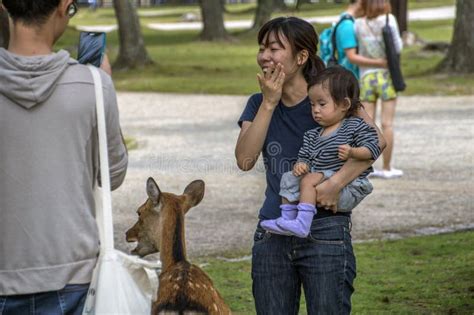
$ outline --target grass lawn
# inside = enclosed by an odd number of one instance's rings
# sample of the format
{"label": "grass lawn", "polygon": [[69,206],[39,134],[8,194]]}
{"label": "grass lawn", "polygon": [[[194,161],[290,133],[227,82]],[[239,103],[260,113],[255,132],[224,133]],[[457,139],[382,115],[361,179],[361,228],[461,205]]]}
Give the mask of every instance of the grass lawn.
{"label": "grass lawn", "polygon": [[[256,74],[259,70],[255,62],[257,50],[256,34],[241,31],[233,33],[235,40],[231,42],[221,43],[204,42],[198,41],[198,31],[156,31],[143,27],[143,34],[148,51],[156,65],[132,71],[114,73],[114,80],[118,90],[188,93],[228,94],[247,95],[253,93],[258,90]],[[418,45],[404,50],[402,57],[402,64],[408,87],[403,95],[465,95],[474,94],[474,75],[451,75],[437,74],[435,70],[436,66],[442,59],[445,54],[438,52],[423,52]],[[410,23],[409,30],[416,32],[424,41],[442,41],[449,42],[452,36],[453,20],[444,21],[427,21]],[[74,56],[78,38],[78,32],[71,28],[58,44],[57,48],[68,48]],[[118,52],[118,32],[108,33],[109,56],[114,60]],[[314,26],[319,31],[328,26],[318,24]]]}
{"label": "grass lawn", "polygon": [[[412,238],[394,241],[379,241],[367,243],[355,244],[358,274],[355,283],[355,292],[353,296],[353,314],[474,314],[474,231],[433,236]],[[211,277],[224,298],[230,305],[235,314],[255,314],[251,289],[251,261],[227,262],[214,258],[206,259],[200,258],[199,263],[207,263],[204,268]],[[303,300],[300,314],[306,314]]]}

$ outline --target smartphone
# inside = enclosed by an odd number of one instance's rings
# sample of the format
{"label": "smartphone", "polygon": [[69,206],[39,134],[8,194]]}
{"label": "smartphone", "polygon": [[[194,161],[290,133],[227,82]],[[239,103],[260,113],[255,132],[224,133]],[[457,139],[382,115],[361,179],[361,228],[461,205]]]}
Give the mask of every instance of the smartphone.
{"label": "smartphone", "polygon": [[105,53],[106,41],[106,34],[102,32],[81,32],[80,35],[78,50],[78,55],[77,60],[82,64],[91,64],[97,67],[100,67]]}

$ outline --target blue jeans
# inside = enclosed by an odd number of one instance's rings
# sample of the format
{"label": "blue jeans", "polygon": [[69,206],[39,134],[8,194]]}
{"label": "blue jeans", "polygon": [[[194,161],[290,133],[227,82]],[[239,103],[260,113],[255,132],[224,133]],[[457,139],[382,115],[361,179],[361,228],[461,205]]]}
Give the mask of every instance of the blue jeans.
{"label": "blue jeans", "polygon": [[24,295],[8,296],[0,296],[0,315],[61,315],[65,314],[70,315],[81,315],[83,310],[89,286],[89,284],[82,284],[78,285],[68,285],[64,288],[58,291],[54,291]]}
{"label": "blue jeans", "polygon": [[354,290],[353,283],[356,276],[356,265],[352,247],[350,231],[351,225],[349,217],[339,216],[332,216],[313,220],[310,235],[306,238],[301,238],[274,234],[267,232],[258,225],[254,238],[254,245],[252,251],[252,268],[253,290],[257,314],[262,315],[289,315],[298,314],[301,291],[301,285],[305,295],[308,315],[321,314],[351,314],[351,296]]}

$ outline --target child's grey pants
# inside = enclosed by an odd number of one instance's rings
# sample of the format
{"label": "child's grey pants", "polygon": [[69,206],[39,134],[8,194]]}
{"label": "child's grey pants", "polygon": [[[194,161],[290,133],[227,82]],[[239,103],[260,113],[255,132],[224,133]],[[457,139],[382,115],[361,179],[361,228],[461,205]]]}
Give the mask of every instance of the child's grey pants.
{"label": "child's grey pants", "polygon": [[[373,186],[367,178],[357,178],[341,190],[338,203],[338,211],[343,212],[349,212],[359,204],[366,196],[372,192]],[[283,174],[280,183],[280,195],[289,201],[294,202],[300,200],[300,183],[302,176],[295,176],[291,171]],[[333,171],[320,171],[324,175],[324,181],[336,173]],[[313,174],[319,171],[313,171],[312,171]]]}

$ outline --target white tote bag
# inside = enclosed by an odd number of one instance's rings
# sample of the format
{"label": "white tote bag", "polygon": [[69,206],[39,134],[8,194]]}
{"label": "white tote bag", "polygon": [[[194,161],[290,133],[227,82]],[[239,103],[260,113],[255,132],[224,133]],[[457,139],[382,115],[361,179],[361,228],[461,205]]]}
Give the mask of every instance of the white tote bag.
{"label": "white tote bag", "polygon": [[161,265],[159,261],[155,263],[141,259],[135,256],[128,255],[114,248],[112,209],[108,157],[104,104],[101,78],[98,69],[93,66],[88,65],[93,76],[95,88],[98,126],[101,179],[102,188],[97,187],[95,192],[96,208],[96,218],[98,226],[100,239],[100,254],[94,271],[83,314],[91,315],[114,314],[131,314],[135,315],[150,314],[152,300],[157,292],[158,282],[157,272],[160,272]]}

